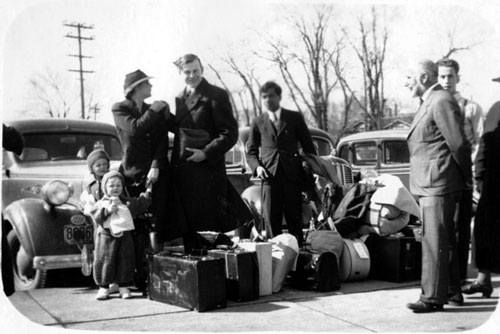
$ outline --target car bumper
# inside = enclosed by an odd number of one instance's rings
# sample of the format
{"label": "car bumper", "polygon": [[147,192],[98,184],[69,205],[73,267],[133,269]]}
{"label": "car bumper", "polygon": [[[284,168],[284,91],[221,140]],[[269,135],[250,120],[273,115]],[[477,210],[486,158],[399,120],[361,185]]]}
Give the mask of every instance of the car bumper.
{"label": "car bumper", "polygon": [[81,254],[69,254],[67,255],[43,256],[35,256],[33,260],[33,265],[35,269],[44,270],[59,269],[74,268],[78,268],[82,266],[82,258]]}

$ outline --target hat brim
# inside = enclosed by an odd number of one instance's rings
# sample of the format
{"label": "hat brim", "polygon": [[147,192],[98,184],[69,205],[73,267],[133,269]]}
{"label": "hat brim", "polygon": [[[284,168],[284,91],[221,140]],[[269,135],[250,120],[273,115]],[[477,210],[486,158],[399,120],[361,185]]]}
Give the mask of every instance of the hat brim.
{"label": "hat brim", "polygon": [[143,78],[142,78],[133,83],[124,89],[124,94],[126,95],[131,91],[137,86],[141,83],[148,80],[154,78],[150,76],[148,76]]}
{"label": "hat brim", "polygon": [[492,81],[496,82],[500,82],[500,77],[496,77],[498,78],[493,78]]}

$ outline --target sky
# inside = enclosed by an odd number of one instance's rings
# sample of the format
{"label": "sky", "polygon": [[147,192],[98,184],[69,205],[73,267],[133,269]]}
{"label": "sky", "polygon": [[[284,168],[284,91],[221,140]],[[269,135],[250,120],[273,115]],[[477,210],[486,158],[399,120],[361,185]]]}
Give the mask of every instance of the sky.
{"label": "sky", "polygon": [[[377,7],[384,5],[390,9],[390,55],[386,61],[386,96],[396,98],[411,106],[410,95],[403,86],[406,71],[412,61],[423,58],[439,59],[441,53],[444,30],[451,29],[450,19],[442,17],[448,14],[461,20],[457,35],[466,42],[477,39],[484,42],[471,51],[458,54],[456,58],[461,64],[461,82],[458,87],[464,96],[473,98],[487,110],[500,96],[500,84],[491,82],[491,78],[500,76],[500,22],[500,2],[496,0],[448,1],[339,1],[195,0],[24,0],[0,0],[0,60],[0,89],[2,116],[4,120],[27,116],[19,114],[28,104],[31,91],[27,82],[37,74],[49,71],[58,73],[76,90],[72,117],[77,117],[80,111],[78,74],[67,70],[78,68],[77,59],[67,55],[78,53],[76,40],[63,37],[67,34],[75,34],[76,30],[63,25],[64,21],[94,25],[94,30],[83,29],[82,36],[94,36],[95,40],[83,42],[83,54],[94,58],[84,60],[84,69],[95,71],[85,75],[85,86],[101,109],[100,120],[112,122],[110,109],[112,104],[123,99],[123,81],[126,73],[139,69],[154,77],[152,99],[166,100],[172,107],[175,96],[184,86],[172,62],[187,52],[198,54],[204,63],[219,64],[218,56],[228,52],[238,57],[245,57],[251,49],[257,49],[262,46],[255,32],[267,35],[280,35],[285,39],[291,37],[283,19],[292,11],[305,13],[312,4],[332,3],[338,6],[337,21],[352,25],[356,22],[346,22],[366,10],[374,3]],[[258,73],[261,82],[271,79],[284,85],[276,68],[265,67]],[[206,78],[213,83],[219,84],[214,74],[206,70]],[[293,108],[292,102],[284,98],[283,105]]]}

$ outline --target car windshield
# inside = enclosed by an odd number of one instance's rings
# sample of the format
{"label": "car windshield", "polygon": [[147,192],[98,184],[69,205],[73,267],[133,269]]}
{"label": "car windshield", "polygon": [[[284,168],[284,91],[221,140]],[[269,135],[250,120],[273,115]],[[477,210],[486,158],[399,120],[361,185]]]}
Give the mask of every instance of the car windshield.
{"label": "car windshield", "polygon": [[356,165],[360,165],[364,166],[371,165],[377,165],[377,147],[375,142],[365,142],[363,143],[358,143],[353,145],[354,155],[353,163]]}
{"label": "car windshield", "polygon": [[24,148],[20,158],[23,161],[58,160],[85,160],[87,156],[92,150],[100,148],[105,150],[112,160],[120,160],[121,156],[121,146],[118,139],[113,136],[105,134],[87,133],[61,133],[47,133],[23,134],[24,144]]}
{"label": "car windshield", "polygon": [[386,141],[384,147],[384,164],[396,164],[409,163],[409,153],[408,146],[406,141]]}

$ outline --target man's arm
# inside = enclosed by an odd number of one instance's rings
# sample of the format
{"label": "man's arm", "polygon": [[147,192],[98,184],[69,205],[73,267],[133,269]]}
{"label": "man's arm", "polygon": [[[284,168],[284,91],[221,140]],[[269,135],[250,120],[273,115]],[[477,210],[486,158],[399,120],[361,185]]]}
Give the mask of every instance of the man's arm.
{"label": "man's arm", "polygon": [[249,136],[246,145],[246,151],[247,161],[255,176],[256,168],[262,165],[259,154],[259,149],[261,145],[261,134],[257,124],[257,119],[254,119],[250,127]]}
{"label": "man's arm", "polygon": [[314,146],[310,132],[305,122],[303,115],[299,113],[299,120],[297,129],[298,133],[298,138],[304,153],[308,154],[312,154],[317,155],[316,150]]}

